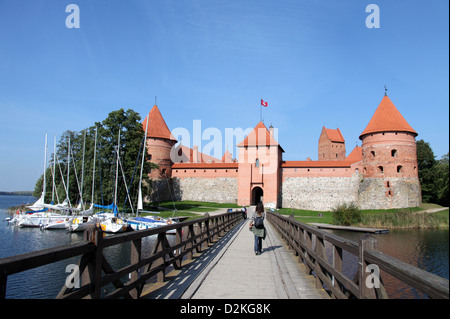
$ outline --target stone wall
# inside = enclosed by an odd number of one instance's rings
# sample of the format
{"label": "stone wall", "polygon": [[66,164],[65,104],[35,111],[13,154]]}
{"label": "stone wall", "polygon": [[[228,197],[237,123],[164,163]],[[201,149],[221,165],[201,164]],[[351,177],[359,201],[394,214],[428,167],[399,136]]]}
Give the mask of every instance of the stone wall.
{"label": "stone wall", "polygon": [[144,194],[144,202],[151,202],[170,201],[175,200],[173,201],[180,200],[174,195],[177,195],[173,192],[173,188],[177,186],[175,186],[172,179],[162,179],[158,180],[152,180],[152,184],[151,190],[149,194]]}
{"label": "stone wall", "polygon": [[331,210],[340,204],[345,203],[358,202],[358,193],[359,185],[362,179],[362,173],[353,173],[352,177],[284,177],[282,187],[282,207],[287,208],[296,208],[323,211],[327,211]]}
{"label": "stone wall", "polygon": [[237,177],[222,177],[210,178],[188,177],[186,178],[173,178],[173,186],[175,197],[179,200],[203,201],[225,203],[237,203],[238,197],[238,181]]}
{"label": "stone wall", "polygon": [[421,193],[420,184],[418,178],[366,178],[360,183],[359,192],[359,199],[358,204],[361,209],[374,209],[416,207],[421,203]]}

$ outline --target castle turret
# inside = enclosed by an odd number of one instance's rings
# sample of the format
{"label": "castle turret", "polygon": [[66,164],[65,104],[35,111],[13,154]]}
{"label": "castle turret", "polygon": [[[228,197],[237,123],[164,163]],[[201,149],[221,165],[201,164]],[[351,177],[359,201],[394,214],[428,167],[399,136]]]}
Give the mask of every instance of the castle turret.
{"label": "castle turret", "polygon": [[[154,105],[148,115],[147,146],[147,160],[160,166],[158,169],[153,169],[149,177],[153,179],[163,179],[166,177],[171,178],[172,163],[170,155],[172,147],[178,142],[173,136],[167,126],[167,125],[162,116],[157,105]],[[147,117],[142,121],[144,131],[146,130],[147,122]]]}
{"label": "castle turret", "polygon": [[262,201],[265,207],[279,207],[281,202],[281,170],[282,154],[284,151],[271,133],[264,124],[263,122],[259,122],[243,141],[238,144],[239,152],[238,196],[238,205],[255,205]]}
{"label": "castle turret", "polygon": [[334,161],[339,160],[345,160],[346,157],[345,140],[342,135],[342,134],[338,127],[336,130],[323,127],[319,140],[319,149],[318,160],[330,160]]}
{"label": "castle turret", "polygon": [[[385,95],[367,126],[360,136],[362,141],[363,171],[364,182],[361,186],[363,190],[369,194],[367,198],[363,197],[361,204],[367,208],[376,207],[395,208],[416,206],[420,205],[420,187],[418,176],[416,143],[415,138],[418,134],[407,122],[389,98]],[[368,202],[376,202],[380,205],[372,205]],[[378,197],[383,193],[383,198]]]}

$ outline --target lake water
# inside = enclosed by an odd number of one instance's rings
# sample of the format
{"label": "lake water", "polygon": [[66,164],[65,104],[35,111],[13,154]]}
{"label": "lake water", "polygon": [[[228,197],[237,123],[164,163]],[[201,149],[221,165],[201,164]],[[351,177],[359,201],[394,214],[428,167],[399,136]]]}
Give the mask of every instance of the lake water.
{"label": "lake water", "polygon": [[[449,230],[409,230],[407,231],[392,231],[388,234],[380,234],[374,235],[378,241],[378,248],[384,253],[448,279],[449,275]],[[38,228],[21,228],[9,226],[5,220],[8,216],[6,208],[26,203],[31,203],[37,200],[31,197],[0,195],[0,258],[77,242],[82,240],[83,236],[81,233],[70,233],[64,230],[52,230],[42,231]],[[7,298],[16,299],[26,298],[31,299],[54,298],[60,290],[69,274],[66,270],[67,265],[78,263],[79,256],[71,259],[65,260],[17,274],[8,277]],[[382,275],[383,281],[392,298],[424,298],[422,294],[390,277]],[[129,259],[129,244],[109,248],[104,254],[115,269],[127,264]],[[344,272],[349,274],[354,273],[357,261],[344,255]],[[352,232],[332,231],[338,235],[356,241],[363,233]],[[152,245],[152,238],[148,238],[148,242],[143,243],[143,256],[149,255]]]}
{"label": "lake water", "polygon": [[[33,202],[37,199],[30,197],[0,195],[0,218],[1,222],[0,227],[0,258],[6,257],[68,244],[78,242],[83,240],[83,233],[71,233],[65,230],[47,230],[43,231],[38,228],[21,228],[9,225],[5,220],[9,215],[5,208]],[[66,270],[69,265],[78,263],[79,257],[63,260],[59,262],[47,265],[9,276],[8,275],[6,299],[40,299],[55,298],[63,286],[67,277],[71,271],[70,269]],[[109,247],[105,249],[104,254],[108,261],[114,269],[119,269],[129,263],[130,255],[130,242],[125,244]],[[142,246],[142,254],[144,258],[149,255],[153,246],[155,236],[150,236],[152,237],[143,239]],[[103,292],[112,291],[113,287],[105,287]],[[169,243],[173,239],[169,236]]]}
{"label": "lake water", "polygon": [[[426,229],[424,230],[392,230],[386,234],[371,234],[377,239],[378,249],[385,254],[396,258],[407,263],[442,277],[449,279],[449,230],[438,230]],[[395,278],[381,271],[381,277],[390,298],[401,299],[406,299],[427,298],[424,294],[414,289]],[[348,254],[347,259],[344,253],[343,272],[352,279],[356,272],[358,260],[352,255]],[[334,231],[328,231],[342,237],[358,242],[363,233],[346,231]]]}

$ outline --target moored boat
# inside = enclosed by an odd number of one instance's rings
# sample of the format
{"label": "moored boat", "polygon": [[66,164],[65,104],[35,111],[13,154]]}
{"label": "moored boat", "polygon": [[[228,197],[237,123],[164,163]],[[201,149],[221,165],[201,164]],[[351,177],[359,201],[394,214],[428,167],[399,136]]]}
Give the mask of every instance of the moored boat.
{"label": "moored boat", "polygon": [[107,218],[100,222],[101,229],[105,232],[108,233],[118,233],[125,232],[128,228],[128,223],[121,218],[116,216],[112,216],[108,218]]}
{"label": "moored boat", "polygon": [[44,230],[45,229],[51,230],[54,229],[68,229],[69,226],[72,220],[72,218],[68,216],[63,220],[59,220],[51,222],[47,223],[49,224],[43,225]]}

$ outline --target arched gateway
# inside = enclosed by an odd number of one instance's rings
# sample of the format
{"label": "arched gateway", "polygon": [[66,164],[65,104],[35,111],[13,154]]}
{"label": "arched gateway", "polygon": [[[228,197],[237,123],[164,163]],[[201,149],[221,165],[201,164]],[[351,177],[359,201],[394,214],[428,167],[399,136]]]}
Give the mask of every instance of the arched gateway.
{"label": "arched gateway", "polygon": [[255,205],[259,203],[259,202],[263,202],[263,193],[264,193],[262,188],[260,187],[254,187],[252,191],[252,199],[251,201],[252,205]]}

